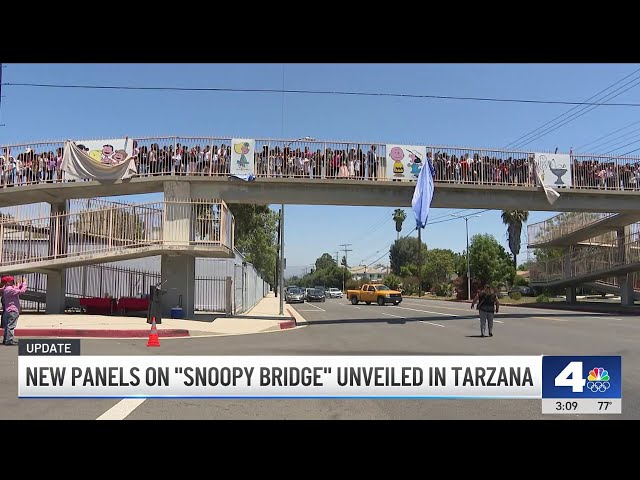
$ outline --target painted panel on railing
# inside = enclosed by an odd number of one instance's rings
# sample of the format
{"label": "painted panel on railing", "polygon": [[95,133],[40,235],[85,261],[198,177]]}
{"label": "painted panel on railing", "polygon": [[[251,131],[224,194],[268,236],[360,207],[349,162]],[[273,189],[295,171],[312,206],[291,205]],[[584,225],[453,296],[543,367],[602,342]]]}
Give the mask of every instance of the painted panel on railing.
{"label": "painted panel on railing", "polygon": [[255,175],[254,167],[255,139],[232,139],[231,159],[230,170],[230,175]]}
{"label": "painted panel on railing", "polygon": [[389,144],[386,147],[386,178],[396,180],[417,180],[420,171],[425,163],[427,157],[426,152],[426,146],[401,145]]}
{"label": "painted panel on railing", "polygon": [[535,153],[534,160],[540,174],[543,185],[551,187],[572,187],[571,166],[571,156],[567,154]]}
{"label": "painted panel on railing", "polygon": [[69,141],[65,144],[63,157],[62,168],[70,178],[95,180],[99,181],[129,178],[137,174],[137,167],[133,155],[133,142],[127,138],[122,139],[92,140],[84,140],[73,142]]}

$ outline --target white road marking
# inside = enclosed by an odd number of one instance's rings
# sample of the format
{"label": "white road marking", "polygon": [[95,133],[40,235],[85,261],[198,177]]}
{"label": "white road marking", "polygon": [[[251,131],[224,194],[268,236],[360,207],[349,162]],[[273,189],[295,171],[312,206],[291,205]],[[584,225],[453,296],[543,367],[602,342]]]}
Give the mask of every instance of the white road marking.
{"label": "white road marking", "polygon": [[323,309],[314,305],[311,303],[306,303],[305,305],[313,307],[323,312],[325,312],[327,311]]}
{"label": "white road marking", "polygon": [[460,316],[458,315],[448,314],[439,312],[429,311],[411,308],[406,307],[394,306],[396,307],[391,307],[393,308],[409,310],[420,312],[435,314],[445,316],[456,317]]}
{"label": "white road marking", "polygon": [[360,309],[361,307],[355,305],[347,304],[339,304],[339,305],[347,307],[352,308]]}
{"label": "white road marking", "polygon": [[419,321],[420,323],[424,323],[440,327],[445,328],[445,326],[443,325],[432,322],[426,321]]}
{"label": "white road marking", "polygon": [[600,315],[602,316],[597,316],[585,317],[587,318],[600,320],[605,319],[607,320],[622,321],[623,319],[611,317],[609,317],[605,315]]}
{"label": "white road marking", "polygon": [[129,415],[146,400],[145,398],[135,399],[131,399],[123,399],[115,405],[98,417],[97,420],[123,420]]}
{"label": "white road marking", "polygon": [[503,324],[504,322],[503,321],[495,320],[494,321],[495,323],[499,323]]}
{"label": "white road marking", "polygon": [[538,319],[563,322],[567,322],[570,320],[566,319],[562,319],[551,317],[546,317],[534,316],[529,317]]}

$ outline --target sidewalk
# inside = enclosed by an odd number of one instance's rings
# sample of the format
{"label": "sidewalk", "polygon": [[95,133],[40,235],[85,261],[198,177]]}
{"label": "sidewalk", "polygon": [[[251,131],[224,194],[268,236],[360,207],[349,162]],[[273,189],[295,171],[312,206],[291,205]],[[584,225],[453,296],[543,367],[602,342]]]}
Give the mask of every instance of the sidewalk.
{"label": "sidewalk", "polygon": [[[248,312],[234,317],[216,316],[209,314],[197,314],[202,320],[163,319],[157,327],[160,338],[190,337],[224,335],[236,335],[269,332],[297,327],[295,318],[287,309],[285,304],[284,315],[279,315],[279,299],[271,292],[261,300]],[[24,313],[19,318],[15,333],[16,337],[79,337],[106,338],[147,338],[151,328],[144,317],[138,316],[134,317],[76,314],[40,314]]]}

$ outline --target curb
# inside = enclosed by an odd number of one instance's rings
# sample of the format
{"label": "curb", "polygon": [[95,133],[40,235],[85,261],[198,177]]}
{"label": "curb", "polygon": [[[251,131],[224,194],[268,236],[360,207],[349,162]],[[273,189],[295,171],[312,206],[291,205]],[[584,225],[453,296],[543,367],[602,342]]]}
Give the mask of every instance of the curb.
{"label": "curb", "polygon": [[[71,329],[35,328],[30,328],[26,329],[15,329],[14,334],[18,337],[27,337],[31,336],[38,337],[89,337],[98,338],[102,337],[111,338],[147,338],[150,333],[146,330],[133,330],[93,329]],[[190,330],[182,329],[158,329],[159,337],[190,337]],[[5,333],[0,328],[0,333]]]}
{"label": "curb", "polygon": [[293,321],[280,322],[279,326],[281,330],[283,329],[287,329],[294,328],[297,326],[295,320],[291,320]]}

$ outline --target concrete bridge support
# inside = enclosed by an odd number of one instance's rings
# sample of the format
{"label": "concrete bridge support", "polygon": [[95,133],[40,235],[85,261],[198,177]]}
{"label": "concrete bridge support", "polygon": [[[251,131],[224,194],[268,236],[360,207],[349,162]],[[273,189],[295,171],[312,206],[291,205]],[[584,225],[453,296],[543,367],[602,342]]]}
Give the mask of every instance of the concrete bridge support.
{"label": "concrete bridge support", "polygon": [[[68,245],[68,216],[66,215],[69,211],[69,200],[56,203],[51,203],[51,211],[49,244],[48,254],[52,256],[64,255],[67,251]],[[47,273],[46,306],[46,314],[57,314],[64,313],[65,309],[66,275],[66,269]]]}
{"label": "concrete bridge support", "polygon": [[[194,312],[195,282],[195,256],[181,254],[161,256],[161,277],[164,284],[161,289],[166,292],[162,297],[162,314],[164,318],[170,318],[171,309],[181,303],[183,311],[183,318],[193,318]],[[163,230],[163,240],[172,246],[189,246],[193,230],[191,205],[187,204],[183,205],[175,204],[166,206],[166,214]],[[188,200],[192,198],[190,182],[170,181],[164,183],[164,201],[173,201]]]}
{"label": "concrete bridge support", "polygon": [[[627,306],[633,306],[635,301],[634,299],[633,278],[633,274],[629,273],[617,278],[620,288],[621,304]],[[625,246],[625,240],[631,234],[630,226],[626,226],[623,228],[617,229],[616,232],[618,252],[619,258],[621,263],[625,263],[627,259],[627,250]]]}

